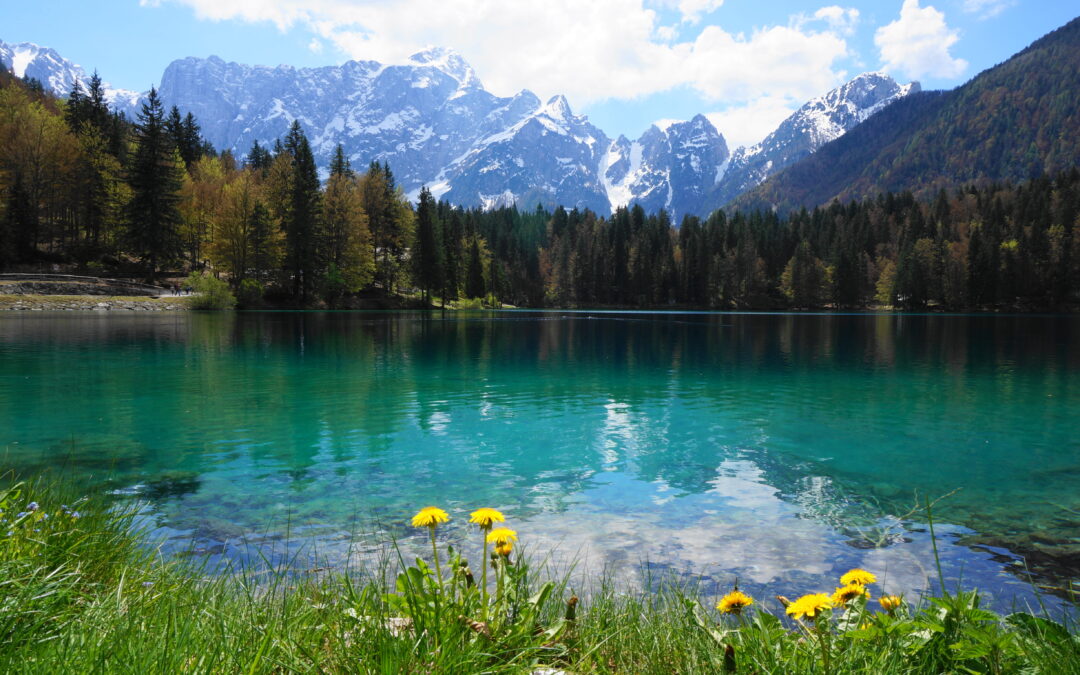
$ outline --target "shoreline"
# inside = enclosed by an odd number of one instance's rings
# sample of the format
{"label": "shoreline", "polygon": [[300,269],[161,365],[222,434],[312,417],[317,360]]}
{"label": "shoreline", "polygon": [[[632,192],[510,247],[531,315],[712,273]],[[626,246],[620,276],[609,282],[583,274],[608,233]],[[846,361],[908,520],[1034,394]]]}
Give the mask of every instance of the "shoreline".
{"label": "shoreline", "polygon": [[188,311],[188,306],[183,296],[165,296],[161,297],[141,296],[66,295],[28,295],[0,294],[0,311]]}

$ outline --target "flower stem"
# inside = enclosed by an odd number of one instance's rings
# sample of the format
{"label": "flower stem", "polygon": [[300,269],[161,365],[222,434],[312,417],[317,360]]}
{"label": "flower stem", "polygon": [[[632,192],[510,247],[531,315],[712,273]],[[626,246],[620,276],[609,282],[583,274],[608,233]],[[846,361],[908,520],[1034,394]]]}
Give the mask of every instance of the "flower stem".
{"label": "flower stem", "polygon": [[831,672],[829,654],[829,648],[827,638],[827,628],[823,628],[820,623],[820,613],[817,614],[814,625],[815,629],[822,654],[823,662],[823,669],[826,675]]}
{"label": "flower stem", "polygon": [[433,525],[430,529],[430,535],[433,552],[434,562],[439,586],[441,591],[443,588],[443,578],[441,572],[438,554],[437,551],[435,535],[435,528]]}
{"label": "flower stem", "polygon": [[489,563],[487,554],[488,544],[485,530],[481,529],[483,544],[483,551],[481,560],[482,572],[482,584],[481,588],[482,602],[482,620],[486,621],[488,608],[488,597],[487,574]]}

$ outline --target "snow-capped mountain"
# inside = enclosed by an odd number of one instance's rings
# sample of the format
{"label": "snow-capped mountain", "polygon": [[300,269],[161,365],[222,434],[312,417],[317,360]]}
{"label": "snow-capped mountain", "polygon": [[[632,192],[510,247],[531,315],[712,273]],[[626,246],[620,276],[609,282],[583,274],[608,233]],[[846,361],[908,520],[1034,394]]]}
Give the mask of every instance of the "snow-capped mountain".
{"label": "snow-capped mountain", "polygon": [[691,121],[651,126],[637,141],[631,142],[623,135],[609,145],[600,169],[601,177],[612,205],[617,206],[638,203],[649,213],[664,209],[674,216],[700,213],[704,199],[729,157],[728,147],[723,137],[706,117],[697,114]]}
{"label": "snow-capped mountain", "polygon": [[583,116],[574,115],[564,97],[556,95],[544,104],[536,107],[507,128],[477,140],[471,149],[442,170],[433,187],[433,192],[454,203],[477,203],[486,207],[522,202],[528,205],[547,202],[586,207],[605,212],[609,209],[608,197],[596,173],[601,155],[607,144],[607,137]]}
{"label": "snow-capped mountain", "polygon": [[748,148],[740,147],[734,152],[726,169],[718,179],[708,201],[713,208],[721,207],[739,195],[755,187],[775,173],[809,155],[825,144],[839,137],[877,111],[907,95],[921,90],[919,82],[901,85],[882,71],[860,74],[847,83],[807,103],[781,123],[778,128],[759,143]]}
{"label": "snow-capped mountain", "polygon": [[[0,62],[17,77],[38,79],[46,90],[61,98],[69,95],[76,80],[85,86],[89,79],[82,67],[65,59],[53,49],[26,42],[14,44],[5,43],[0,39]],[[115,108],[126,109],[132,108],[140,95],[136,92],[112,88],[104,82],[105,87],[106,101]]]}
{"label": "snow-capped mountain", "polygon": [[[490,94],[467,62],[453,51],[429,47],[398,66],[363,60],[319,68],[248,66],[214,58],[184,58],[168,65],[158,89],[164,102],[196,115],[205,137],[216,147],[243,158],[256,140],[266,146],[283,137],[294,120],[300,121],[320,166],[326,167],[339,142],[355,167],[362,169],[372,161],[389,162],[398,182],[412,198],[426,184],[436,196],[464,206],[559,204],[605,213],[636,202],[650,212],[666,209],[676,223],[685,214],[704,215],[847,131],[877,110],[919,88],[918,82],[902,86],[883,73],[866,73],[800,108],[761,143],[730,153],[723,136],[703,114],[688,121],[653,124],[634,142],[623,136],[613,140],[572,110],[562,95],[543,102],[528,89],[508,98]],[[17,75],[37,78],[57,96],[67,96],[76,78],[85,83],[87,73],[52,50],[28,43],[0,44],[0,61]],[[143,95],[107,87],[109,105],[133,118],[137,114]]]}

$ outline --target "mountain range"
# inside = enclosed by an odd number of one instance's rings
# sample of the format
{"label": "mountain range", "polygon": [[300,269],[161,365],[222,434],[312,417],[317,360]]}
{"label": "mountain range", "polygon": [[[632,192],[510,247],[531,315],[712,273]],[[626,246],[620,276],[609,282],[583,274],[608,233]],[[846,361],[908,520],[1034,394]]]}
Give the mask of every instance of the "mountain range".
{"label": "mountain range", "polygon": [[[227,62],[216,57],[179,59],[167,66],[158,89],[164,102],[196,115],[204,135],[215,147],[244,157],[255,141],[266,145],[283,136],[294,120],[299,120],[310,140],[319,165],[325,167],[339,142],[354,165],[362,168],[372,161],[389,162],[400,185],[413,197],[426,184],[436,196],[464,206],[559,204],[609,213],[619,206],[637,202],[650,212],[666,209],[676,221],[685,214],[704,215],[841,136],[877,112],[919,91],[918,83],[900,85],[884,73],[866,73],[804,105],[759,144],[731,152],[721,132],[702,114],[688,121],[651,125],[637,140],[610,138],[583,115],[575,115],[562,95],[542,101],[528,89],[506,98],[488,92],[469,64],[453,51],[432,47],[413,55],[405,64],[389,65],[371,61],[349,61],[342,65],[313,68],[251,66]],[[0,63],[21,77],[33,77],[58,96],[68,96],[75,81],[86,82],[86,72],[51,49],[28,43],[0,44]],[[137,114],[144,95],[105,86],[110,106],[132,117]]]}
{"label": "mountain range", "polygon": [[1080,19],[1074,19],[1005,61],[982,72],[964,84],[950,91],[914,93],[866,120],[841,137],[729,202],[730,208],[788,210],[873,197],[881,193],[910,191],[921,199],[966,184],[993,181],[1021,181],[1080,167],[1080,70]]}

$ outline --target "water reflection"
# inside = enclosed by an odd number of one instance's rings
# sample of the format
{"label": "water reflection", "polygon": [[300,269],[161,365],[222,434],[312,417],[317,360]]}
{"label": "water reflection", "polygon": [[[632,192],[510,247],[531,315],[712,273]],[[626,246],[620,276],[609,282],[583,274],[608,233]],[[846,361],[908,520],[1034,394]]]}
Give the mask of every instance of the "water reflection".
{"label": "water reflection", "polygon": [[[403,518],[418,505],[436,503],[460,512],[480,504],[502,506],[538,546],[611,564],[639,563],[699,572],[726,584],[733,578],[800,591],[856,563],[887,571],[903,591],[925,587],[928,538],[917,517],[902,520],[918,494],[934,497],[962,488],[936,510],[953,540],[992,548],[946,547],[946,570],[986,584],[1001,597],[1024,589],[996,558],[1005,551],[1028,556],[1044,578],[1077,576],[1080,455],[1074,417],[1080,403],[1078,319],[1066,317],[510,313],[449,315],[273,313],[143,316],[49,314],[0,316],[0,422],[9,465],[26,472],[61,465],[85,482],[103,482],[151,500],[155,521],[182,546],[193,537],[213,547],[226,540],[281,541],[286,530],[298,541],[318,541],[320,554],[342,560],[367,552],[387,533],[409,537]],[[379,533],[358,547],[356,531]],[[448,536],[465,537],[461,517]]]}

